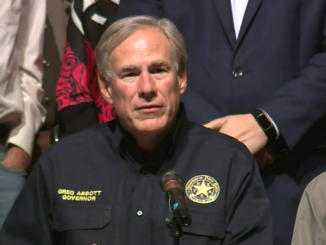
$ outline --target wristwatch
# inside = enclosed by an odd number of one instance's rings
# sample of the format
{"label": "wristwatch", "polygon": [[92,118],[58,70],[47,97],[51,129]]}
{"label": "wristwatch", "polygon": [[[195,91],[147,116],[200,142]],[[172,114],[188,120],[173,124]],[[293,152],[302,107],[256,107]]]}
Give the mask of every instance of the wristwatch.
{"label": "wristwatch", "polygon": [[282,135],[280,134],[277,138],[277,132],[274,126],[267,116],[264,113],[261,109],[257,108],[251,113],[255,119],[264,132],[268,139],[268,143],[271,148],[277,153],[282,156],[284,156],[290,153],[290,150]]}
{"label": "wristwatch", "polygon": [[277,136],[277,134],[276,130],[271,122],[264,113],[261,109],[257,108],[251,113],[264,132],[269,140],[276,140]]}

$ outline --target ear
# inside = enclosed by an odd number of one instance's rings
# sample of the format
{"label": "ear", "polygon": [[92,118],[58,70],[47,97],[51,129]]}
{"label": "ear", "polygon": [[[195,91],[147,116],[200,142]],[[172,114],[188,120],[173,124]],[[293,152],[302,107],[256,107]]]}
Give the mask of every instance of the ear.
{"label": "ear", "polygon": [[183,64],[181,65],[180,65],[178,73],[179,81],[180,95],[182,95],[185,91],[187,87],[187,77],[186,66],[187,65]]}
{"label": "ear", "polygon": [[113,105],[112,95],[111,92],[111,83],[108,81],[103,80],[99,75],[98,77],[98,81],[100,90],[103,97],[107,102]]}

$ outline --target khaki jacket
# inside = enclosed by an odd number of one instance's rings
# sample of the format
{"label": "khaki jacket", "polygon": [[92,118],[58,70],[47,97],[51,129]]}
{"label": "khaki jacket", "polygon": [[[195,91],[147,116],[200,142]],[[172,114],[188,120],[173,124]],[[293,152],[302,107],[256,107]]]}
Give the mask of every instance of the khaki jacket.
{"label": "khaki jacket", "polygon": [[326,244],[326,172],[317,177],[309,183],[304,192],[302,196],[300,204],[298,209],[292,241],[292,245],[319,245]]}

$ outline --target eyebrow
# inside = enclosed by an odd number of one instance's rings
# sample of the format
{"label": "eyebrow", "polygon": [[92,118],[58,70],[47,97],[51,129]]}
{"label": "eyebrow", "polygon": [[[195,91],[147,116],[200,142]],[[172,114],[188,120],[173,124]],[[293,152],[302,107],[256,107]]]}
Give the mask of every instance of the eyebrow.
{"label": "eyebrow", "polygon": [[122,73],[133,71],[139,68],[136,66],[132,66],[134,65],[130,66],[122,67],[119,71],[120,75]]}
{"label": "eyebrow", "polygon": [[171,67],[171,65],[166,62],[167,61],[161,60],[159,61],[155,61],[151,62],[150,67],[153,66],[160,67],[164,67],[168,69],[172,68]]}
{"label": "eyebrow", "polygon": [[[171,67],[171,65],[167,63],[167,62],[163,60],[158,60],[160,61],[154,61],[150,63],[149,67],[165,67],[166,69],[170,69]],[[119,70],[119,74],[125,73],[137,70],[138,68],[139,70],[139,67],[135,65],[132,65],[123,67]]]}

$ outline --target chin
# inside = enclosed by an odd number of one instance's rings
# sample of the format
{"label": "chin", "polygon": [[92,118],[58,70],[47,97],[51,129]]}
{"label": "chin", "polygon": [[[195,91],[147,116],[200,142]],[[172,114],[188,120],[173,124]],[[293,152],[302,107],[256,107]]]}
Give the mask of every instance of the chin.
{"label": "chin", "polygon": [[150,119],[152,120],[148,120],[141,122],[143,123],[139,123],[136,128],[141,132],[147,133],[154,132],[160,132],[166,128],[167,128],[167,122],[163,122],[163,120],[159,120],[155,119],[156,120]]}

